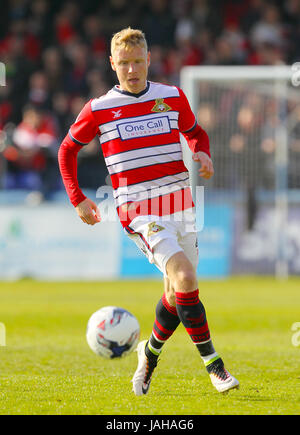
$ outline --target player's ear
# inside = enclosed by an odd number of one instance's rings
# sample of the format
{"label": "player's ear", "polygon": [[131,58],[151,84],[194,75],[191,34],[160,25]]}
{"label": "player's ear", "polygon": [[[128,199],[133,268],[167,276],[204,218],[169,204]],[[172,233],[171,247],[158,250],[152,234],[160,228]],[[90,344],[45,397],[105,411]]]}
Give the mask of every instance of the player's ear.
{"label": "player's ear", "polygon": [[114,71],[116,71],[115,65],[113,59],[113,57],[111,56],[108,58],[110,59],[111,67],[113,70]]}
{"label": "player's ear", "polygon": [[150,62],[151,56],[150,51],[148,51],[147,58],[147,66],[149,67],[150,66]]}

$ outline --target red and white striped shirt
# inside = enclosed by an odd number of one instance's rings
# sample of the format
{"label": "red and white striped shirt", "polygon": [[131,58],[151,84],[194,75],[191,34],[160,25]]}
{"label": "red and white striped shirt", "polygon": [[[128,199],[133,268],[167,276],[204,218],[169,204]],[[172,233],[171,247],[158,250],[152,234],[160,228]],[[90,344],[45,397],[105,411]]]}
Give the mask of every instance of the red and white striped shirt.
{"label": "red and white striped shirt", "polygon": [[203,151],[210,156],[208,135],[197,123],[186,97],[180,88],[148,81],[146,89],[137,95],[121,90],[117,85],[103,96],[89,101],[84,107],[71,127],[59,150],[59,160],[62,177],[71,202],[75,206],[85,198],[78,185],[77,178],[77,152],[98,134],[107,168],[111,178],[116,206],[121,222],[126,228],[136,215],[165,215],[193,207],[189,181],[189,175],[182,158],[182,146],[180,140],[180,132],[184,135],[192,152]]}

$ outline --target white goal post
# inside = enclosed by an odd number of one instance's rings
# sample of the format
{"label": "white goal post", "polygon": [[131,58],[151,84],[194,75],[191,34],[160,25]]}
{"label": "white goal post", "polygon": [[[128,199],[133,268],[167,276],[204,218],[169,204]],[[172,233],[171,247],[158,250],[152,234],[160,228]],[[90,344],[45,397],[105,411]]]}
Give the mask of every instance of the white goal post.
{"label": "white goal post", "polygon": [[[216,185],[211,184],[215,189],[220,191],[220,197],[226,189],[237,190],[241,187],[241,183],[235,173],[243,170],[248,173],[247,179],[251,186],[264,176],[260,173],[268,170],[261,162],[260,152],[256,145],[260,143],[265,151],[266,159],[265,165],[271,165],[273,169],[272,181],[266,182],[268,192],[273,191],[276,220],[277,232],[275,275],[280,278],[286,278],[289,272],[286,252],[285,233],[288,211],[288,148],[290,124],[293,118],[287,108],[290,101],[298,107],[299,101],[299,90],[291,87],[292,67],[285,65],[276,66],[188,66],[181,69],[180,84],[188,99],[194,113],[198,116],[199,108],[202,104],[202,114],[211,127],[211,118],[214,118],[214,130],[208,131],[213,157],[215,153],[214,137],[218,140],[219,170],[222,174],[222,179],[216,173],[217,180]],[[252,127],[251,138],[254,145],[252,155],[250,145],[244,161],[240,156],[240,162],[231,163],[230,150],[236,151],[234,159],[240,148],[246,147],[243,143],[246,129],[253,118],[262,120],[263,128],[255,129],[255,121]],[[201,183],[197,174],[197,167],[191,158],[191,153],[185,148],[184,159],[191,175],[191,180],[193,187]],[[275,145],[272,153],[269,151],[273,145],[264,132],[271,129]],[[245,107],[242,115],[236,113],[242,106]],[[254,109],[252,114],[247,108],[245,102]],[[247,164],[253,160],[251,169],[247,170]],[[241,119],[241,127],[236,119],[239,115]],[[226,169],[222,166],[222,161],[227,164]],[[207,129],[204,121],[203,128]],[[202,119],[198,119],[200,126]]]}

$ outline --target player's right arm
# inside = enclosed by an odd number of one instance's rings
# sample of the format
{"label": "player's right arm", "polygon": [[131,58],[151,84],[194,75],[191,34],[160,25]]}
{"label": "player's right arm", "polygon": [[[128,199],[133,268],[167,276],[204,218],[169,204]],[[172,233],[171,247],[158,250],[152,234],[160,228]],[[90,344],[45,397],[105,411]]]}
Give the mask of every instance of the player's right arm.
{"label": "player's right arm", "polygon": [[90,225],[94,225],[96,223],[101,221],[100,212],[97,206],[91,199],[87,198],[86,198],[75,207],[76,210],[78,215],[84,223],[86,223]]}
{"label": "player's right arm", "polygon": [[58,154],[58,159],[60,171],[66,191],[71,202],[75,208],[79,216],[83,222],[88,224],[93,225],[101,220],[99,211],[95,203],[84,195],[79,186],[77,176],[77,160],[78,152],[94,138],[98,133],[98,128],[95,122],[91,109],[91,100],[84,107],[71,127],[68,133],[62,142]]}

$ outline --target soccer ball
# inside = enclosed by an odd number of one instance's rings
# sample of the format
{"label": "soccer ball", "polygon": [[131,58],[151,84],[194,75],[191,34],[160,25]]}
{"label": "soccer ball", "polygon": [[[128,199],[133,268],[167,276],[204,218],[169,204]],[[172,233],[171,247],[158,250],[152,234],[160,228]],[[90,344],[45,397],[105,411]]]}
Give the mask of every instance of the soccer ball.
{"label": "soccer ball", "polygon": [[88,322],[86,334],[87,343],[93,352],[102,357],[107,358],[113,358],[124,357],[134,350],[139,340],[140,332],[140,327],[136,317],[128,311],[122,308],[113,306],[108,306],[100,309],[94,313],[93,313]]}

